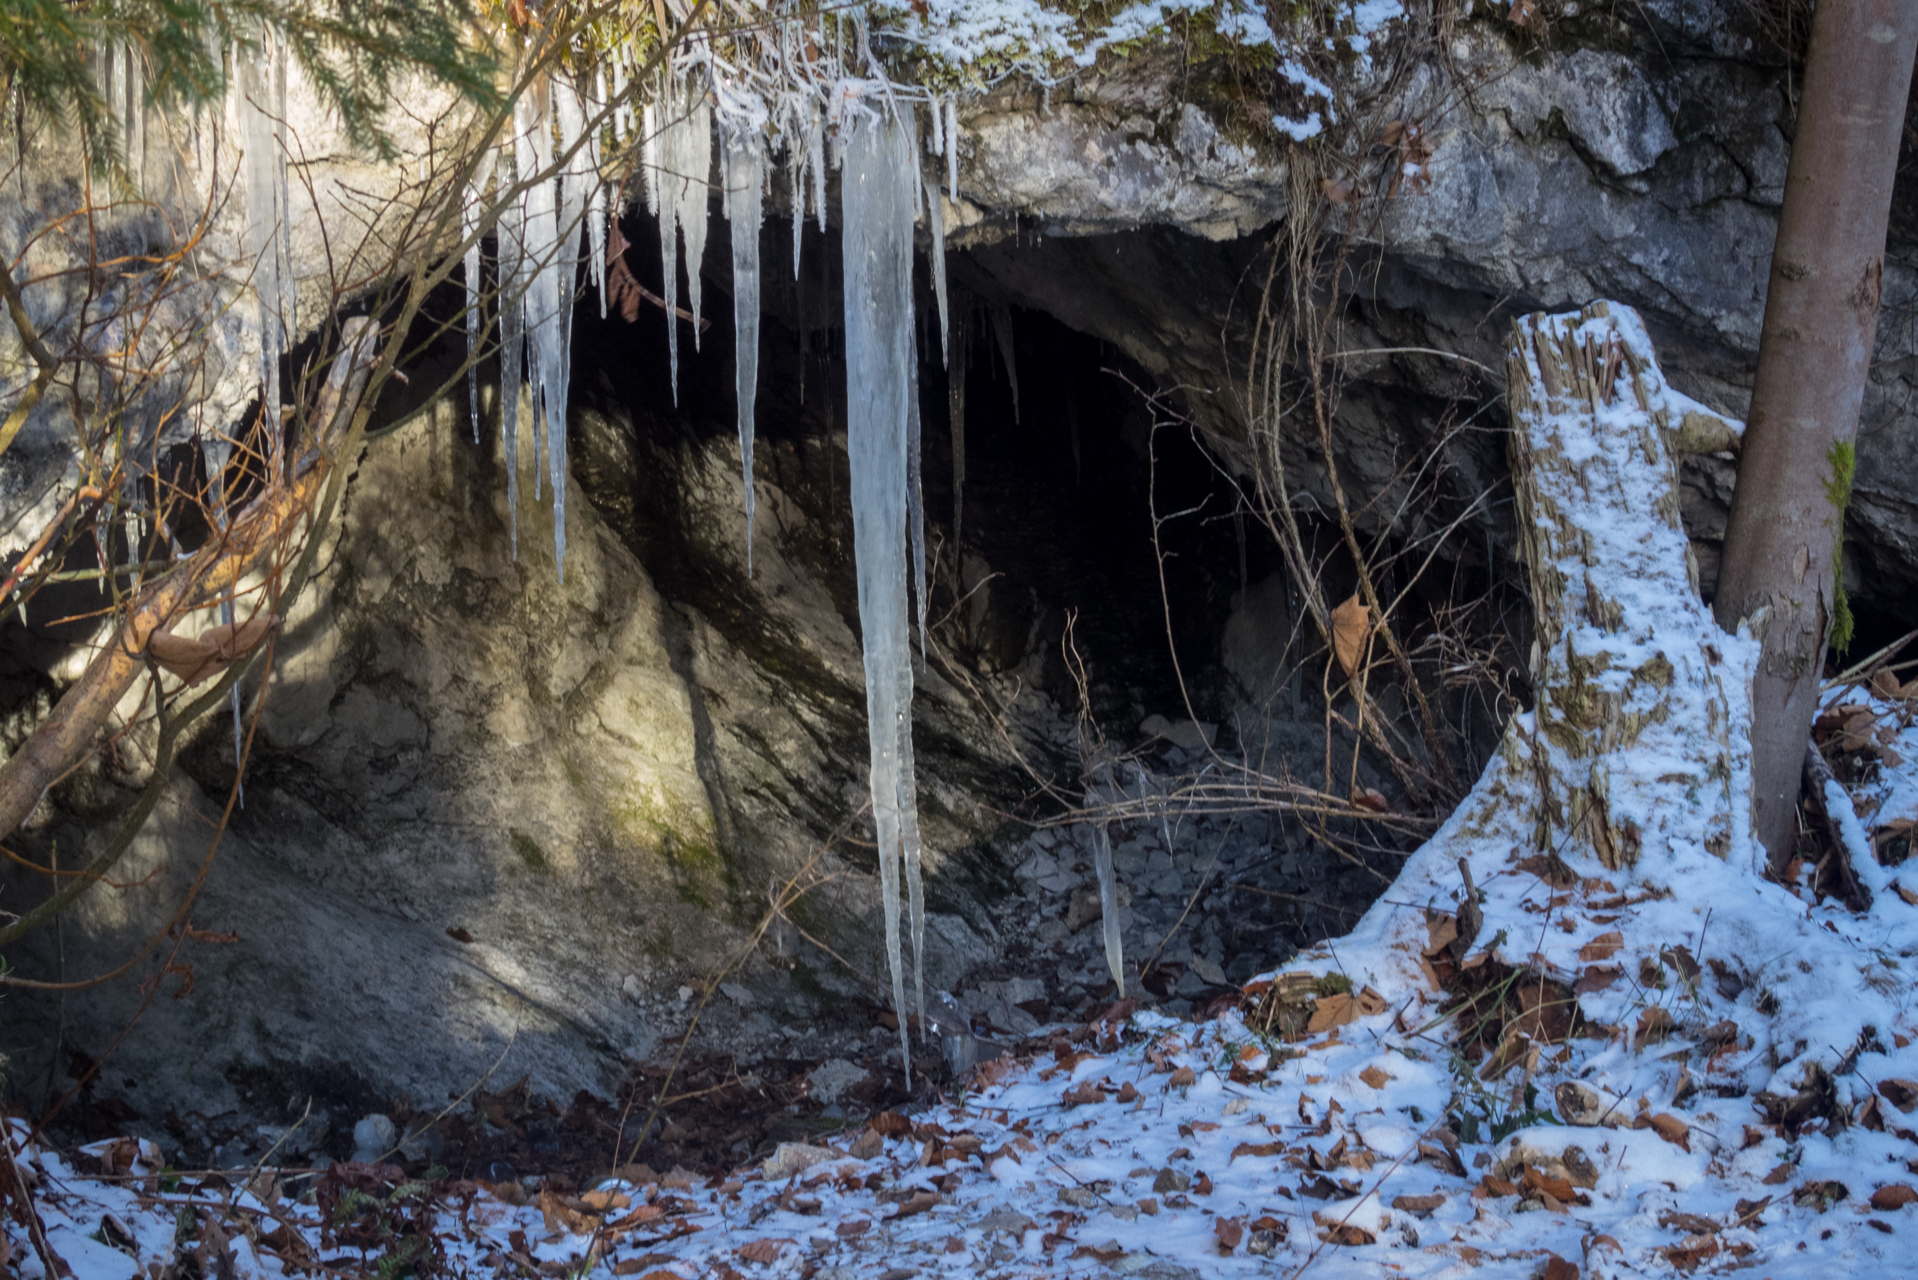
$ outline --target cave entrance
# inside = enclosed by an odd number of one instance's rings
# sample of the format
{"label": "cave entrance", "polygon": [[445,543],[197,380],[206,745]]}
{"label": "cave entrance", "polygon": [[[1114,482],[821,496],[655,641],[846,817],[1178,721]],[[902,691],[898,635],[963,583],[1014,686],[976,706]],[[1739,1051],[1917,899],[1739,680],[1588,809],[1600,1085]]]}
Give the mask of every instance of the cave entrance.
{"label": "cave entrance", "polygon": [[[1316,769],[1325,759],[1325,726],[1306,680],[1273,658],[1293,645],[1297,613],[1271,542],[1244,508],[1239,488],[1150,375],[1116,348],[1039,308],[1014,306],[962,252],[951,258],[953,365],[945,362],[929,270],[921,257],[917,306],[923,485],[931,577],[935,677],[996,697],[1032,771],[967,745],[922,689],[914,710],[923,810],[943,787],[972,787],[987,806],[1044,824],[1084,790],[1088,764],[1076,726],[1083,704],[1132,785],[1148,789],[1209,768],[1210,750],[1280,752]],[[731,292],[722,233],[708,249],[697,354],[690,320],[681,318],[676,404],[667,360],[656,222],[639,210],[626,217],[624,267],[639,287],[627,316],[577,313],[575,396],[627,424],[612,442],[573,424],[576,475],[670,599],[695,607],[771,670],[785,659],[755,603],[778,579],[744,577],[740,530],[714,533],[713,512],[739,503]],[[1167,1002],[1201,1000],[1350,925],[1391,878],[1392,851],[1344,840],[1336,850],[1295,819],[1247,806],[1112,821],[1128,963]],[[805,227],[795,274],[789,227],[776,222],[763,237],[755,464],[760,493],[755,555],[766,566],[772,543],[817,578],[847,626],[858,626],[845,449],[845,386],[837,237]],[[1094,834],[1084,825],[999,830],[992,857],[1015,871],[1000,923],[1018,936],[987,969],[1043,973],[1049,998],[1067,1010],[1109,988],[1095,911],[1087,911]],[[684,459],[724,454],[732,471],[724,499],[689,499]],[[839,752],[864,785],[864,710],[854,689],[841,699]],[[964,443],[954,451],[953,379],[963,379]],[[1278,693],[1288,718],[1275,735],[1269,698]],[[1259,714],[1257,742],[1241,741],[1248,711]],[[1362,782],[1379,786],[1379,772],[1365,762]]]}

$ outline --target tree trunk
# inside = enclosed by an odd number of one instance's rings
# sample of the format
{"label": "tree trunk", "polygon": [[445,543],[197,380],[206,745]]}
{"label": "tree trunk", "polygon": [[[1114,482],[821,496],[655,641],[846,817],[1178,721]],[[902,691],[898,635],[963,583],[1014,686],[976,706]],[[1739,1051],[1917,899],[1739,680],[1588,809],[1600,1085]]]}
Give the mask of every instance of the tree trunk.
{"label": "tree trunk", "polygon": [[1918,32],[1918,5],[1908,0],[1822,0],[1814,14],[1805,79],[1772,264],[1744,457],[1730,515],[1715,613],[1727,630],[1750,618],[1763,646],[1752,694],[1754,829],[1775,870],[1790,859],[1803,756],[1819,692],[1826,643],[1843,608],[1836,579],[1845,502],[1849,495],[1856,428],[1876,332],[1886,228]]}

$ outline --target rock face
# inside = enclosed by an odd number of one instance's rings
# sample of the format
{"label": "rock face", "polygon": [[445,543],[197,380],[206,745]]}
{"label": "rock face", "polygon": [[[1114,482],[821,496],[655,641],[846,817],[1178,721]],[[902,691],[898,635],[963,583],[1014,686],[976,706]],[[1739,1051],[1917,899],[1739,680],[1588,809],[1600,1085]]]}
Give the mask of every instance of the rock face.
{"label": "rock face", "polygon": [[[676,992],[745,945],[776,887],[840,829],[858,834],[864,787],[864,718],[844,502],[843,409],[820,362],[763,365],[754,578],[746,579],[736,446],[620,382],[618,351],[587,346],[577,362],[567,574],[557,581],[545,511],[522,481],[518,560],[511,550],[494,411],[485,448],[471,445],[458,401],[367,447],[318,578],[281,627],[247,777],[245,808],[232,811],[176,960],[191,967],[192,994],[147,1005],[97,1088],[150,1114],[270,1107],[303,1092],[374,1110],[398,1095],[426,1107],[487,1074],[558,1096],[611,1087],[622,1063],[679,1034],[690,1011]],[[1497,22],[1465,22],[1398,79],[1373,87],[1430,139],[1431,155],[1362,235],[1364,270],[1338,338],[1352,357],[1334,442],[1348,488],[1379,495],[1457,396],[1489,398],[1451,361],[1399,351],[1434,347],[1495,367],[1509,316],[1612,297],[1641,311],[1673,385],[1736,417],[1744,406],[1789,138],[1786,77],[1708,0],[1649,0],[1563,24],[1549,49]],[[1039,97],[999,93],[967,119],[951,271],[986,302],[1040,311],[1121,351],[1143,381],[1177,387],[1217,456],[1241,464],[1247,443],[1231,387],[1270,229],[1318,195],[1295,182],[1296,159],[1244,129],[1222,84],[1179,79],[1179,59],[1145,55]],[[1027,785],[1011,748],[1056,763],[1071,737],[1044,673],[1057,652],[1056,590],[992,575],[967,520],[968,544],[938,570],[977,592],[954,624],[979,644],[921,676],[915,722],[934,911],[930,986],[950,990],[998,946],[984,908],[1010,889],[1003,818]],[[96,889],[64,923],[6,958],[37,977],[110,968],[167,927],[206,859],[234,771],[229,722],[215,716],[180,761],[175,784],[115,876],[139,890]],[[1918,460],[1908,326],[1917,286],[1908,239],[1894,242],[1848,536],[1854,600],[1909,618],[1918,585]],[[40,1078],[63,1016],[65,1046],[95,1054],[137,1015],[147,993],[122,983],[54,1003],[10,996],[5,1036],[20,1078]],[[138,735],[44,805],[21,849],[67,864],[104,843],[140,774]],[[762,948],[722,1007],[746,1039],[871,994],[829,965],[781,971]],[[832,886],[807,896],[792,921],[876,976],[876,893],[856,847],[843,842],[812,868]],[[1281,582],[1252,574],[1212,655],[1244,690],[1301,692],[1268,652],[1294,618]],[[0,544],[10,555],[72,476],[48,425],[0,463]],[[71,636],[0,636],[22,673],[6,700],[30,719],[69,675]],[[1685,518],[1709,581],[1732,475],[1727,462],[1688,465]],[[1506,483],[1502,444],[1489,429],[1456,450],[1449,482],[1471,497]],[[251,354],[227,338],[196,397],[214,416],[238,414]],[[837,300],[768,293],[792,346],[833,327]],[[1145,453],[1137,421],[1087,416],[1084,434]],[[1193,974],[1242,974],[1216,938],[1188,952]],[[1327,496],[1312,449],[1290,440],[1301,494]],[[1484,533],[1510,549],[1510,510],[1495,501]],[[1068,859],[1043,864],[1065,894],[1081,887]],[[1281,858],[1305,881],[1309,852],[1288,842]],[[72,198],[48,187],[23,218]],[[1160,626],[1148,583],[1135,610]],[[1059,371],[1027,365],[1027,391]],[[0,227],[10,253],[26,221]],[[310,284],[323,263],[298,252]]]}
{"label": "rock face", "polygon": [[[409,1097],[421,1105],[459,1093],[491,1070],[555,1097],[613,1088],[624,1065],[683,1028],[687,1010],[668,993],[722,965],[766,911],[768,888],[790,878],[862,800],[863,721],[857,644],[828,592],[779,530],[805,521],[780,485],[777,449],[762,480],[754,622],[775,632],[744,650],[694,606],[664,599],[636,554],[576,491],[564,586],[556,580],[544,508],[523,491],[518,561],[512,559],[498,458],[464,438],[464,405],[444,404],[426,424],[370,445],[316,580],[281,627],[248,776],[191,919],[202,929],[238,937],[185,944],[195,994],[154,1004],[113,1060],[125,1095],[149,1117],[191,1108],[212,1116],[247,1101],[263,1081],[340,1101]],[[979,908],[995,871],[979,840],[998,824],[980,803],[1004,795],[983,772],[1008,766],[976,708],[936,678],[919,703],[933,900],[931,982],[949,986],[990,950]],[[124,956],[165,926],[205,859],[233,774],[229,721],[214,716],[118,873],[142,889],[91,893],[63,924],[70,955]],[[744,577],[735,455],[689,448],[670,473],[712,556],[693,571]],[[810,874],[851,880],[800,902],[793,914],[868,973],[883,972],[862,871],[839,849]],[[89,849],[109,831],[120,792],[110,779],[31,836],[35,848]],[[69,1027],[77,1045],[135,1017],[143,993],[120,984],[71,1002]],[[588,411],[578,423],[589,471],[662,461],[603,454],[622,427]],[[9,1020],[15,1050],[52,1041],[41,1010],[14,1008]],[[840,1001],[860,988],[828,972],[821,998]],[[51,964],[43,948],[18,952],[15,963]]]}

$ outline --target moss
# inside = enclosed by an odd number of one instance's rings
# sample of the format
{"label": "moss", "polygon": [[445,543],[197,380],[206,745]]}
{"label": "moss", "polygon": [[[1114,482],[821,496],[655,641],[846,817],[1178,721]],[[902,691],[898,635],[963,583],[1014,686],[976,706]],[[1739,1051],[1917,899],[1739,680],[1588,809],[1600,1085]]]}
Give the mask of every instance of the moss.
{"label": "moss", "polygon": [[529,870],[539,874],[550,871],[550,863],[539,844],[528,834],[517,829],[509,829],[509,838],[513,848]]}
{"label": "moss", "polygon": [[707,815],[682,804],[659,800],[649,789],[632,788],[618,806],[614,815],[622,836],[632,846],[654,850],[666,861],[678,899],[702,911],[711,909],[713,896],[723,897],[731,878],[731,868],[714,835]]}
{"label": "moss", "polygon": [[1843,552],[1844,520],[1851,499],[1855,472],[1855,447],[1851,441],[1834,442],[1827,456],[1831,472],[1825,482],[1826,493],[1833,510],[1832,617],[1828,644],[1838,654],[1847,651],[1853,635],[1854,623],[1843,581]]}
{"label": "moss", "polygon": [[1327,973],[1318,977],[1314,983],[1314,991],[1317,996],[1324,997],[1351,993],[1353,985],[1350,978],[1340,973]]}

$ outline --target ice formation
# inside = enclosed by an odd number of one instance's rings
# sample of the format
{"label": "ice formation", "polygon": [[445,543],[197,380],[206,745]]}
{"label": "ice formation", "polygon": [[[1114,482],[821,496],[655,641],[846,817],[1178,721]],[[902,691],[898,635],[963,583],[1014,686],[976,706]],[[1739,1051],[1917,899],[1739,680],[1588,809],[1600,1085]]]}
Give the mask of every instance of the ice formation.
{"label": "ice formation", "polygon": [[840,125],[844,152],[841,187],[848,395],[848,446],[870,743],[871,785],[885,917],[886,945],[907,1070],[910,1062],[900,930],[900,863],[904,862],[910,892],[916,980],[923,983],[923,918],[910,711],[913,684],[906,607],[906,534],[908,492],[908,421],[913,390],[912,223],[915,153],[910,124],[859,104]]}
{"label": "ice formation", "polygon": [[654,158],[649,175],[650,206],[658,217],[663,271],[662,278],[673,395],[677,405],[678,346],[676,244],[675,230],[683,240],[693,336],[698,349],[701,290],[700,271],[707,231],[708,180],[712,162],[712,112],[703,89],[672,94],[666,107],[651,111]]}
{"label": "ice formation", "polygon": [[754,410],[756,394],[759,336],[760,283],[759,234],[762,220],[763,154],[758,133],[742,131],[728,134],[725,150],[724,210],[731,229],[734,313],[736,341],[736,391],[739,441],[742,461],[744,506],[746,517],[746,558],[748,578],[752,573],[752,541],[755,505],[753,483]]}
{"label": "ice formation", "polygon": [[478,444],[480,437],[480,404],[477,353],[481,347],[482,288],[481,273],[481,257],[485,194],[493,172],[493,153],[489,152],[479,158],[462,212],[462,240],[466,247],[464,257],[464,281],[466,292],[465,322],[467,343],[469,405],[474,442]]}
{"label": "ice formation", "polygon": [[[502,448],[507,479],[507,500],[512,555],[517,560],[518,467],[517,460],[519,393],[523,347],[522,306],[526,285],[524,270],[524,212],[520,201],[510,201],[499,206],[497,226],[498,260],[498,306],[500,342]],[[501,191],[508,190],[518,182],[520,171],[515,149],[500,155]]]}
{"label": "ice formation", "polygon": [[256,300],[262,394],[262,419],[270,438],[274,473],[278,475],[283,443],[278,418],[281,401],[280,362],[286,348],[287,336],[297,325],[290,257],[284,125],[286,110],[286,45],[269,27],[263,28],[259,47],[236,49],[235,109],[241,134],[245,221],[242,243]]}
{"label": "ice formation", "polygon": [[953,526],[952,541],[956,558],[963,553],[963,500],[966,471],[965,437],[966,419],[966,379],[969,366],[971,335],[971,312],[969,296],[962,291],[956,297],[957,324],[952,327],[948,356],[948,401],[952,456]]}
{"label": "ice formation", "polygon": [[1015,425],[1020,421],[1020,394],[1011,313],[1008,307],[1002,305],[991,308],[990,320],[995,340],[1007,373],[1012,395]]}

